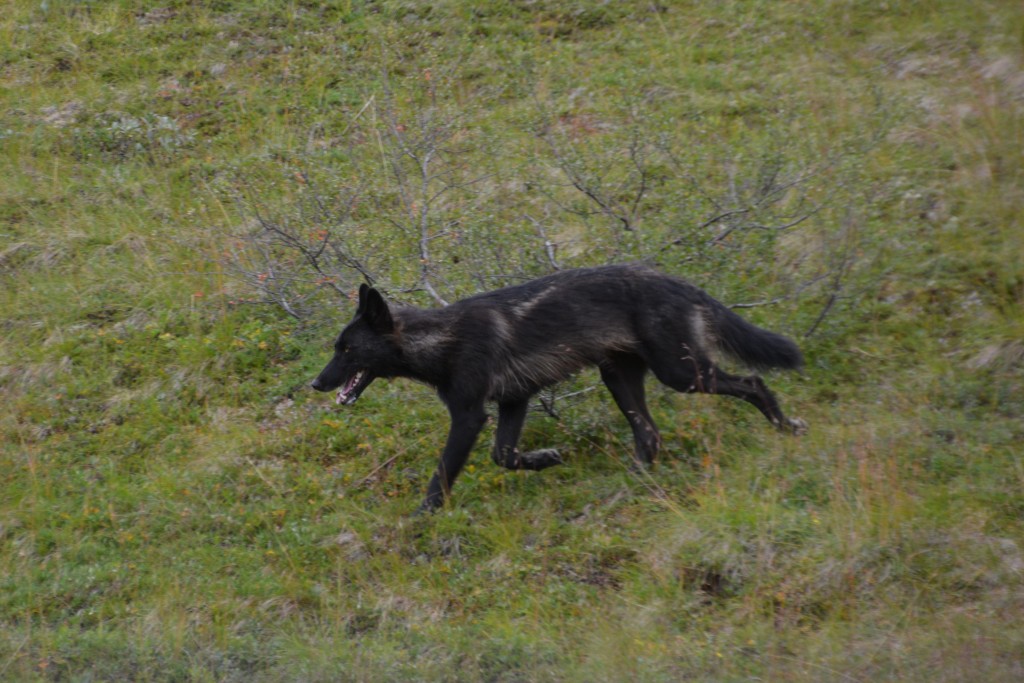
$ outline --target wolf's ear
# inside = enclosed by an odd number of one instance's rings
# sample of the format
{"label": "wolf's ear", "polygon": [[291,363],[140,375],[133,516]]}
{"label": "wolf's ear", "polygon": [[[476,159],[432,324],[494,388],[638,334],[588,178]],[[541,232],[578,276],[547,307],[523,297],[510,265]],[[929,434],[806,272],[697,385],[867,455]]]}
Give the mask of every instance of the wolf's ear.
{"label": "wolf's ear", "polygon": [[365,310],[366,302],[366,296],[370,288],[367,284],[361,283],[359,288],[358,297],[357,314],[362,312]]}
{"label": "wolf's ear", "polygon": [[373,330],[379,333],[389,333],[393,331],[394,327],[394,323],[388,306],[382,295],[375,288],[367,288],[364,296],[362,302],[363,315]]}

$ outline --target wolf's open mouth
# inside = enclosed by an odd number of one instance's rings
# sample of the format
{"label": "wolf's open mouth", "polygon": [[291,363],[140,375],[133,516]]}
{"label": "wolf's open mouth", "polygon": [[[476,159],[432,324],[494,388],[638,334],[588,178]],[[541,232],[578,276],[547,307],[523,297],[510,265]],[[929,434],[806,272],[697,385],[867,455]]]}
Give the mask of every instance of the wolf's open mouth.
{"label": "wolf's open mouth", "polygon": [[348,405],[354,403],[358,398],[361,391],[362,383],[368,372],[364,369],[356,372],[345,384],[338,392],[336,398],[336,404],[341,405]]}

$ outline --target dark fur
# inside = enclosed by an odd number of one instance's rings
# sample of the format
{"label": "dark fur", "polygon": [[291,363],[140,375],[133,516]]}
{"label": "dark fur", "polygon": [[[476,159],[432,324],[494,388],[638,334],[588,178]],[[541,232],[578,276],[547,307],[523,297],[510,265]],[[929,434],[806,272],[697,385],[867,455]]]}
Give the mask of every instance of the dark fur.
{"label": "dark fur", "polygon": [[466,298],[442,309],[390,308],[378,291],[362,285],[356,315],[336,340],[334,357],[311,385],[319,391],[339,390],[338,403],[353,403],[375,377],[409,377],[433,385],[451,413],[451,428],[437,469],[420,509],[432,510],[442,505],[486,420],[484,402],[493,401],[499,406],[493,461],[507,468],[539,470],[562,462],[557,450],[519,452],[517,445],[530,399],[536,392],[587,366],[598,366],[603,381],[632,427],[635,439],[635,461],[642,466],[653,462],[661,441],[645,403],[643,378],[649,369],[661,382],[679,391],[731,395],[752,403],[777,427],[799,433],[805,429],[803,421],[786,418],[771,392],[757,375],[741,377],[724,372],[713,363],[713,354],[720,351],[757,368],[798,368],[803,361],[798,347],[789,339],[749,323],[693,285],[642,266],[626,265],[564,271],[525,283]]}

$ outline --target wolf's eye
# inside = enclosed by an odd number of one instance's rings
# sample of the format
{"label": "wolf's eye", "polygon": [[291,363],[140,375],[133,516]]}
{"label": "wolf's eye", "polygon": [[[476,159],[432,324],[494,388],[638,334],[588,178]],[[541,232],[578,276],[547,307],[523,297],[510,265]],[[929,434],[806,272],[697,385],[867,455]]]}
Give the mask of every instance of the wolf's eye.
{"label": "wolf's eye", "polygon": [[349,346],[345,346],[342,351],[344,352],[342,353],[348,353],[350,349],[350,347]]}

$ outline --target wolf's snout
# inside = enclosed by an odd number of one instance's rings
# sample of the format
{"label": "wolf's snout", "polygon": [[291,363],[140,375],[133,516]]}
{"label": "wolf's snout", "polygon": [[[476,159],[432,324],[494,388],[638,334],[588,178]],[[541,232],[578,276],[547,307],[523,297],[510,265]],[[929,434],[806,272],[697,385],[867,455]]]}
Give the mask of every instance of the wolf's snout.
{"label": "wolf's snout", "polygon": [[319,377],[315,377],[310,384],[311,388],[318,391],[323,391],[325,390],[324,386],[321,382]]}

